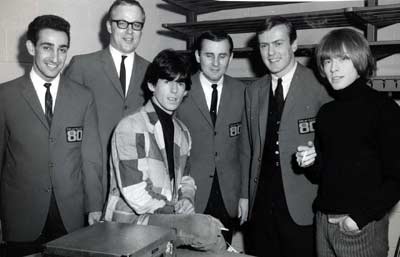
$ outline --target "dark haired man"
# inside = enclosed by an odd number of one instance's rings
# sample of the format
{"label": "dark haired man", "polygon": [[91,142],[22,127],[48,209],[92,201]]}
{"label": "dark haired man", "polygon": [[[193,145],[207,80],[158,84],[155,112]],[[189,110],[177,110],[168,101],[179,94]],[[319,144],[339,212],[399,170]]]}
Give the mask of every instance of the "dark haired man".
{"label": "dark haired man", "polygon": [[102,180],[105,195],[108,187],[108,159],[110,152],[109,142],[113,131],[117,123],[125,116],[131,113],[144,104],[145,101],[141,87],[146,70],[148,65],[148,61],[139,56],[135,51],[140,41],[145,20],[145,13],[143,8],[137,0],[115,0],[109,9],[106,25],[110,38],[110,43],[108,48],[92,53],[73,57],[65,74],[74,81],[90,88],[94,94],[99,120],[99,129],[103,153],[103,168],[104,168]]}
{"label": "dark haired man", "polygon": [[313,225],[314,214],[312,207],[312,203],[316,196],[317,188],[308,174],[296,169],[297,165],[292,161],[298,145],[305,144],[314,139],[314,129],[315,117],[320,107],[330,99],[325,89],[317,80],[313,72],[296,61],[294,54],[297,49],[297,40],[296,31],[288,20],[279,16],[273,16],[266,19],[257,32],[260,53],[264,63],[268,67],[269,73],[253,83],[246,91],[246,125],[242,131],[251,140],[242,146],[243,156],[248,159],[244,170],[250,169],[250,209],[250,229],[249,238],[251,254],[258,256],[315,256]]}
{"label": "dark haired man", "polygon": [[136,112],[123,118],[117,126],[113,135],[111,145],[111,170],[110,191],[106,206],[105,220],[140,224],[145,225],[154,225],[175,228],[177,232],[177,244],[189,245],[197,249],[215,251],[223,250],[225,244],[220,231],[223,225],[217,220],[207,215],[194,214],[194,208],[193,204],[196,188],[194,180],[188,173],[186,162],[189,156],[191,147],[191,139],[187,127],[173,115],[190,88],[191,82],[188,66],[182,56],[171,50],[163,50],[158,54],[150,65],[146,77],[146,81],[149,89],[153,94],[152,98]]}
{"label": "dark haired man", "polygon": [[33,19],[28,28],[26,46],[29,54],[33,56],[33,65],[30,73],[0,86],[0,165],[1,215],[3,238],[6,242],[6,256],[22,256],[42,251],[42,244],[84,226],[86,213],[90,224],[100,219],[102,206],[102,190],[101,179],[102,165],[96,111],[93,97],[90,91],[60,75],[66,59],[70,40],[70,24],[61,17],[50,15],[44,15]]}
{"label": "dark haired man", "polygon": [[195,201],[196,212],[209,214],[219,219],[230,230],[224,233],[226,241],[231,242],[234,228],[240,217],[240,223],[244,223],[247,219],[248,205],[248,172],[240,169],[239,148],[241,125],[241,118],[244,111],[244,94],[245,84],[225,74],[233,56],[233,43],[231,37],[226,32],[207,31],[199,36],[195,53],[196,60],[200,66],[200,71],[192,76],[193,89],[177,111],[178,117],[188,126],[193,142],[191,156],[189,162],[191,173],[195,180],[198,188]]}

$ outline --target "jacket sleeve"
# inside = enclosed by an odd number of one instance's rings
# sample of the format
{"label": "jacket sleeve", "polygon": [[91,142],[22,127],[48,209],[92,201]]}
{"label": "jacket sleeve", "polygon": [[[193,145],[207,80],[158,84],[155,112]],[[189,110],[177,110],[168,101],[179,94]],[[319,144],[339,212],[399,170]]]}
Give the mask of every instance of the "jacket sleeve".
{"label": "jacket sleeve", "polygon": [[146,157],[146,151],[151,147],[149,141],[148,132],[139,131],[135,126],[140,126],[141,121],[135,121],[125,118],[119,124],[116,129],[112,138],[111,147],[112,169],[114,173],[120,193],[130,207],[138,214],[153,213],[159,209],[164,207],[168,202],[166,197],[162,193],[162,189],[154,187],[153,182],[146,176],[148,170],[161,168],[162,163],[152,158]]}
{"label": "jacket sleeve", "polygon": [[242,123],[240,139],[240,153],[241,177],[241,193],[240,197],[243,198],[248,199],[249,195],[249,180],[250,172],[251,150],[251,144],[250,123],[251,125],[250,118],[250,104],[249,91],[247,87],[244,94],[245,109],[242,116]]}
{"label": "jacket sleeve", "polygon": [[86,211],[88,212],[101,211],[103,206],[103,190],[101,180],[102,182],[102,172],[103,168],[102,163],[102,152],[100,142],[100,138],[98,130],[98,124],[97,113],[93,97],[91,97],[88,105],[84,119],[84,127],[82,143],[82,155],[84,182],[85,193]]}
{"label": "jacket sleeve", "polygon": [[1,178],[2,170],[5,152],[6,136],[6,131],[5,116],[4,111],[5,113],[5,109],[3,105],[4,101],[3,96],[3,91],[1,87],[4,85],[0,85],[0,180]]}

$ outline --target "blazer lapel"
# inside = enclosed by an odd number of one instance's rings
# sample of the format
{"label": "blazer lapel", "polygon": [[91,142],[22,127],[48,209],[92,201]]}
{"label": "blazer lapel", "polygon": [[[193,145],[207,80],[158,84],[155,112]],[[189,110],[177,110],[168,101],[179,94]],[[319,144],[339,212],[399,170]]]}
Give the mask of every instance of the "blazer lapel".
{"label": "blazer lapel", "polygon": [[205,98],[204,92],[201,85],[199,77],[199,73],[198,72],[195,76],[194,74],[192,88],[190,92],[190,96],[192,100],[196,105],[201,113],[208,122],[211,127],[213,127],[212,121],[211,118],[207,104]]}
{"label": "blazer lapel", "polygon": [[218,107],[216,123],[216,127],[220,124],[224,124],[223,120],[221,119],[225,119],[228,117],[230,110],[230,103],[232,103],[231,99],[232,91],[230,90],[231,84],[227,81],[227,77],[225,77],[220,99],[219,107]]}
{"label": "blazer lapel", "polygon": [[287,117],[294,108],[297,101],[294,100],[298,97],[298,96],[302,94],[301,89],[301,88],[298,82],[300,81],[304,81],[299,78],[300,75],[299,70],[300,65],[298,64],[297,63],[297,67],[292,79],[291,82],[288,93],[286,98],[281,120],[286,120],[285,117]]}
{"label": "blazer lapel", "polygon": [[265,76],[262,80],[260,85],[258,94],[259,98],[258,100],[259,102],[259,111],[258,115],[259,119],[259,124],[260,142],[260,146],[265,140],[268,114],[270,93],[271,81],[269,76]]}
{"label": "blazer lapel", "polygon": [[[145,74],[146,72],[145,66],[142,64],[143,62],[142,58],[137,54],[135,52],[134,62],[133,64],[129,87],[128,89],[127,96],[132,94],[136,96],[138,96],[142,94],[141,89],[142,81],[139,79],[143,77],[138,74]],[[142,99],[137,99],[138,101]]]}
{"label": "blazer lapel", "polygon": [[110,52],[108,48],[103,50],[101,57],[104,73],[105,73],[112,83],[111,83],[115,89],[120,95],[123,98],[125,98],[124,93],[123,95],[121,84],[119,80],[115,65]]}
{"label": "blazer lapel", "polygon": [[38,96],[31,81],[29,77],[29,75],[27,75],[25,80],[23,84],[21,84],[21,91],[22,95],[25,99],[33,111],[34,113],[46,128],[47,129],[49,130],[49,126],[44,113],[41,105],[39,101]]}
{"label": "blazer lapel", "polygon": [[54,107],[54,113],[52,121],[51,129],[51,133],[53,133],[56,131],[58,131],[57,128],[58,125],[62,123],[60,119],[63,119],[64,115],[62,114],[70,110],[70,106],[68,106],[70,103],[69,99],[71,99],[68,95],[68,91],[67,86],[64,82],[64,81],[61,77],[60,81],[57,94],[56,101]]}

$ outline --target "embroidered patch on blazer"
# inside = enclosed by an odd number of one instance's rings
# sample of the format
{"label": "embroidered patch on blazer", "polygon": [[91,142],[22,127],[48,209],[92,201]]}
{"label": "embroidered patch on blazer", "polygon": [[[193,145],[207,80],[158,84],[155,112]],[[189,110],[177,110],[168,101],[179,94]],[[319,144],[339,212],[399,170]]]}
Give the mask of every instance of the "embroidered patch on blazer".
{"label": "embroidered patch on blazer", "polygon": [[81,142],[83,137],[83,127],[67,127],[66,130],[66,139],[68,143],[79,142]]}
{"label": "embroidered patch on blazer", "polygon": [[307,118],[298,120],[298,128],[299,134],[305,134],[314,133],[315,129],[314,128],[315,121],[316,123],[315,117],[311,117],[313,118]]}
{"label": "embroidered patch on blazer", "polygon": [[237,122],[239,123],[233,123],[229,124],[229,135],[230,137],[234,137],[240,135],[241,131],[241,126],[242,126],[241,122]]}

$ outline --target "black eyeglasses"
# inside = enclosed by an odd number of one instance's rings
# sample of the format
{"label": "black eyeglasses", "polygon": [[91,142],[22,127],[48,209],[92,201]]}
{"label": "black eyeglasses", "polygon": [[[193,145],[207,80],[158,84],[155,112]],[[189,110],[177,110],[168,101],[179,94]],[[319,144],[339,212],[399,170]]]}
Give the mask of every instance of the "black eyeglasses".
{"label": "black eyeglasses", "polygon": [[132,28],[132,29],[136,31],[141,31],[143,28],[144,23],[142,22],[130,22],[123,20],[111,20],[111,21],[116,23],[118,28],[121,29],[127,29],[130,24]]}

